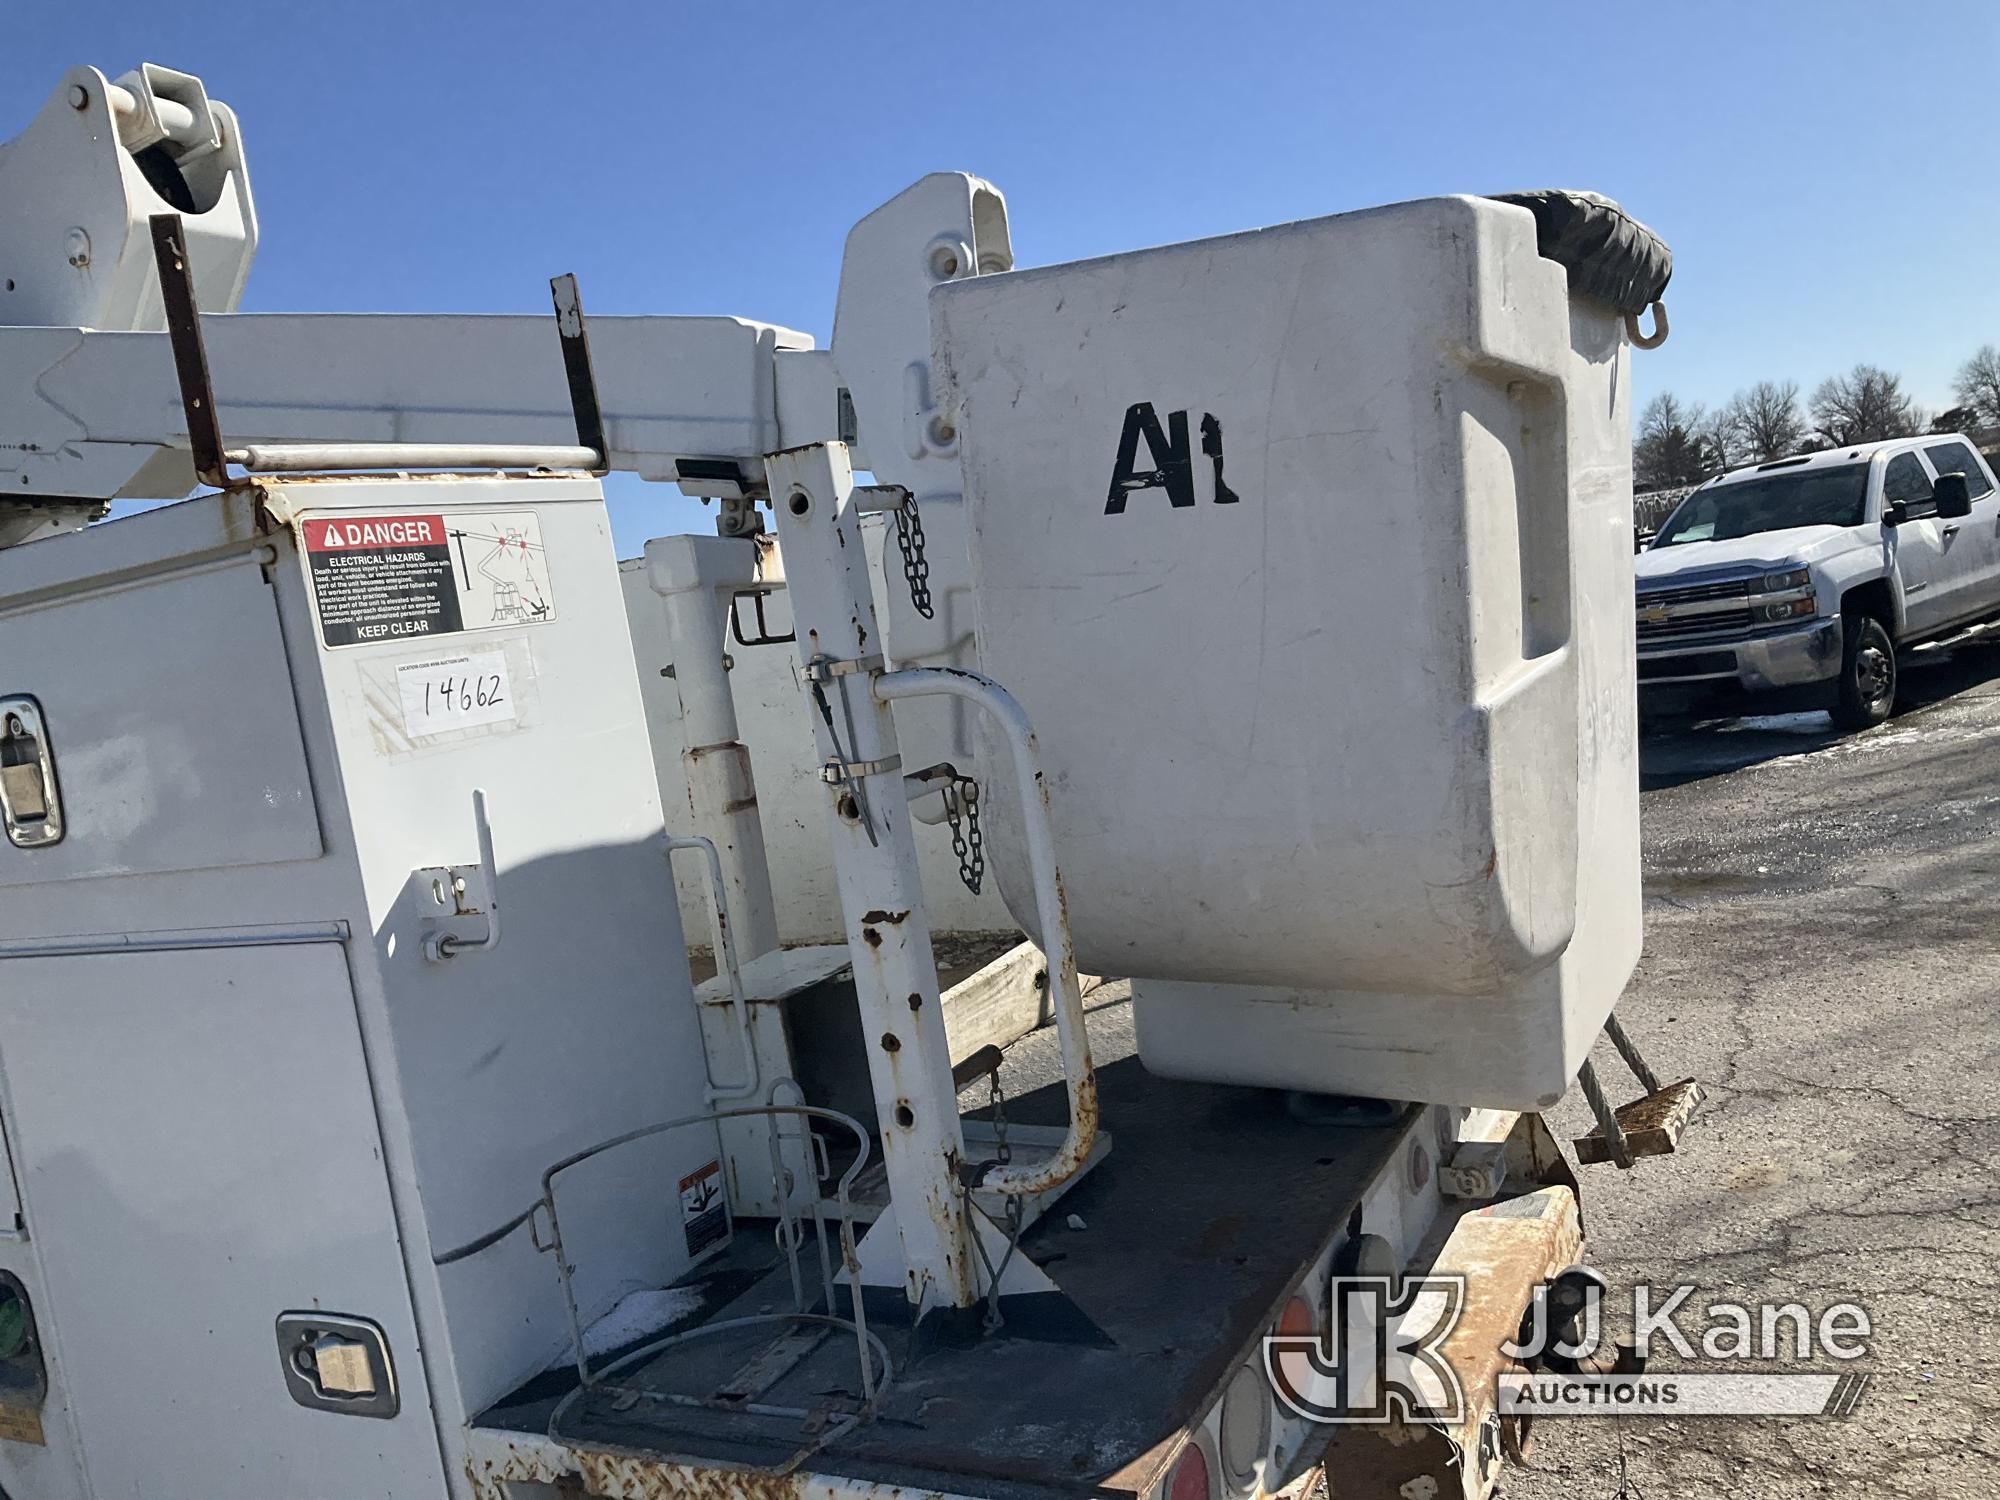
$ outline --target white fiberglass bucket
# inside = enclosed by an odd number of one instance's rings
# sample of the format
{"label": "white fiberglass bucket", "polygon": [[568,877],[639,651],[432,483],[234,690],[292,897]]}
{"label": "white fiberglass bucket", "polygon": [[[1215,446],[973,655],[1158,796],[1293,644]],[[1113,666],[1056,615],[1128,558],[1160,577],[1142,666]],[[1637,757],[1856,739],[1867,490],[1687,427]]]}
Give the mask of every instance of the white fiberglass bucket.
{"label": "white fiberglass bucket", "polygon": [[[1085,971],[1134,976],[1141,1051],[1150,1068],[1178,1077],[1528,1108],[1561,1094],[1631,972],[1640,944],[1627,362],[1618,311],[1569,291],[1564,267],[1540,256],[1530,212],[1491,200],[1448,197],[938,288],[932,303],[938,362],[959,412],[981,664],[1029,710],[1041,739],[1078,958]],[[992,862],[1013,913],[1032,927],[1033,901],[1002,753],[982,755]]]}

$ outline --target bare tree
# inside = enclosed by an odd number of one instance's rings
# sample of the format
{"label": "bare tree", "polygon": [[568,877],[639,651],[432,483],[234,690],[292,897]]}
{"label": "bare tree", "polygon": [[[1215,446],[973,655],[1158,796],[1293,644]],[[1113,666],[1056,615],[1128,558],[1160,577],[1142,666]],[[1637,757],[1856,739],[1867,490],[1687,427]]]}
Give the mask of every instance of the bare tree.
{"label": "bare tree", "polygon": [[1635,487],[1641,491],[1697,483],[1717,466],[1712,441],[1705,435],[1706,415],[1700,403],[1685,403],[1670,392],[1662,392],[1649,402],[1642,413],[1633,451]]}
{"label": "bare tree", "polygon": [[2000,350],[1990,344],[1981,347],[1957,373],[1956,392],[1961,406],[1971,409],[1979,425],[2000,425]]}
{"label": "bare tree", "polygon": [[1817,386],[1811,399],[1812,418],[1818,435],[1831,447],[1913,435],[1921,431],[1928,419],[1901,387],[1899,376],[1862,362],[1846,375],[1831,377]]}
{"label": "bare tree", "polygon": [[1707,445],[1710,458],[1717,469],[1733,468],[1747,461],[1741,442],[1732,401],[1709,413],[1701,423],[1697,436]]}
{"label": "bare tree", "polygon": [[1721,448],[1730,463],[1759,463],[1794,455],[1809,431],[1800,407],[1798,383],[1792,381],[1776,382],[1763,380],[1733,396],[1718,415],[1717,425],[1726,435]]}

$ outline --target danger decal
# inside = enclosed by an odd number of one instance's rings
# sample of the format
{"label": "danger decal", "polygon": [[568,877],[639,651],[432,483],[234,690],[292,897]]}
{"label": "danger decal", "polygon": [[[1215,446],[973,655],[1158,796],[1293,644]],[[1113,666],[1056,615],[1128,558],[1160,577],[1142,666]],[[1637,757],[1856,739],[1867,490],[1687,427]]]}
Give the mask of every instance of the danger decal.
{"label": "danger decal", "polygon": [[324,645],[335,647],[544,622],[555,616],[538,517],[532,512],[312,517],[300,524]]}
{"label": "danger decal", "polygon": [[679,1180],[680,1208],[687,1253],[691,1260],[728,1238],[729,1231],[728,1213],[723,1188],[719,1161],[713,1160]]}

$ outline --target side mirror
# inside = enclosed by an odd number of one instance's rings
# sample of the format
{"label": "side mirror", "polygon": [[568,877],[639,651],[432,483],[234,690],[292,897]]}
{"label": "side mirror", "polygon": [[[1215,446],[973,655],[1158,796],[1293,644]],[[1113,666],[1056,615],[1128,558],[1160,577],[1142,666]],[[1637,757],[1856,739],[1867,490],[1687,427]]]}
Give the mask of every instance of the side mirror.
{"label": "side mirror", "polygon": [[1969,516],[1971,509],[1968,481],[1963,473],[1942,474],[1937,478],[1933,493],[1936,504],[1936,513],[1940,518],[1955,519]]}
{"label": "side mirror", "polygon": [[1882,525],[1896,528],[1909,519],[1904,501],[1897,500],[1886,502],[1883,508]]}

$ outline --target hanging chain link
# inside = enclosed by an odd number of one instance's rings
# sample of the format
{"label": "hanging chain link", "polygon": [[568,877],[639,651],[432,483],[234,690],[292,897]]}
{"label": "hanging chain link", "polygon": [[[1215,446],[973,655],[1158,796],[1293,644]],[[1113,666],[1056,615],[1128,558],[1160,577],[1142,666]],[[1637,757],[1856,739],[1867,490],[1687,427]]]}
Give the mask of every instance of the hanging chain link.
{"label": "hanging chain link", "polygon": [[1008,1138],[1004,1091],[1000,1079],[1000,1071],[997,1067],[989,1077],[990,1089],[991,1115],[996,1145],[996,1162],[1002,1166],[1010,1165],[1012,1159],[1010,1143]]}
{"label": "hanging chain link", "polygon": [[[970,1220],[972,1237],[988,1276],[988,1286],[982,1330],[989,1336],[999,1333],[1005,1322],[999,1307],[1001,1281],[1018,1249],[1024,1225],[1025,1199],[1019,1195],[1009,1195],[1003,1215],[1007,1248],[996,1268],[989,1259],[976,1218]],[[1008,1134],[1004,1093],[997,1068],[990,1076],[991,1121],[995,1140],[995,1164],[1002,1167],[1011,1163],[1012,1155]],[[969,1193],[966,1198],[968,1217],[974,1213]]]}
{"label": "hanging chain link", "polygon": [[1017,1252],[1024,1219],[1024,1199],[1019,1196],[1009,1196],[1005,1216],[1007,1239],[1007,1249],[993,1277],[983,1321],[983,1330],[989,1336],[998,1333],[1006,1321],[999,1310],[1000,1280]]}
{"label": "hanging chain link", "polygon": [[914,609],[925,619],[934,618],[934,612],[929,581],[929,566],[925,551],[925,536],[915,494],[906,494],[902,503],[894,512],[897,538],[903,561],[903,569]]}
{"label": "hanging chain link", "polygon": [[982,890],[985,861],[979,806],[980,793],[978,783],[971,777],[957,775],[944,789],[943,798],[954,852],[958,860],[961,880],[969,891],[977,896]]}

